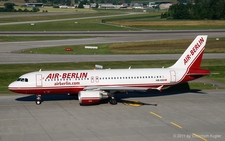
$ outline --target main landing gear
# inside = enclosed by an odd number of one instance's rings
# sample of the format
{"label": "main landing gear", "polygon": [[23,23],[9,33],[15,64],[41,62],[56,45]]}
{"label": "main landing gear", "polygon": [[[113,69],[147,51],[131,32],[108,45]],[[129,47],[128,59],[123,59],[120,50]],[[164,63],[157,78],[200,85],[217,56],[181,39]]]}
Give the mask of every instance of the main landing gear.
{"label": "main landing gear", "polygon": [[110,98],[109,103],[112,105],[116,105],[117,104],[117,100],[113,98]]}
{"label": "main landing gear", "polygon": [[117,103],[117,101],[114,96],[114,93],[111,93],[109,96],[109,103],[112,105],[116,105]]}
{"label": "main landing gear", "polygon": [[41,104],[41,95],[35,95],[37,96],[36,100],[36,104],[39,105]]}

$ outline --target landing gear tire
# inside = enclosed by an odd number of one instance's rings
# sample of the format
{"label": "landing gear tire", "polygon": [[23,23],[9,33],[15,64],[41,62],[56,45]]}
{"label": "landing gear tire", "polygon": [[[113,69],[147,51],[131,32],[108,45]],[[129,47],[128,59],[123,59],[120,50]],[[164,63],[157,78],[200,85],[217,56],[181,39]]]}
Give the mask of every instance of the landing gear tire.
{"label": "landing gear tire", "polygon": [[116,105],[117,104],[117,100],[113,99],[110,99],[109,102],[111,105]]}
{"label": "landing gear tire", "polygon": [[37,94],[39,95],[35,95],[37,96],[36,101],[36,105],[40,105],[42,103],[41,100],[41,95]]}
{"label": "landing gear tire", "polygon": [[41,100],[36,100],[36,104],[39,105],[41,104]]}

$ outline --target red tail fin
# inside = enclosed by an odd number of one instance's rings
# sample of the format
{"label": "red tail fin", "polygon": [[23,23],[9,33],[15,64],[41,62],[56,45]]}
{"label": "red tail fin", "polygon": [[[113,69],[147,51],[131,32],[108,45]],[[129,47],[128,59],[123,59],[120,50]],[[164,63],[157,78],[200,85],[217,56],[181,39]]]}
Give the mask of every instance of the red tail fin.
{"label": "red tail fin", "polygon": [[199,69],[200,67],[201,62],[202,58],[206,43],[207,39],[207,35],[200,35],[195,38],[195,39],[186,50],[174,65],[169,68],[187,69]]}

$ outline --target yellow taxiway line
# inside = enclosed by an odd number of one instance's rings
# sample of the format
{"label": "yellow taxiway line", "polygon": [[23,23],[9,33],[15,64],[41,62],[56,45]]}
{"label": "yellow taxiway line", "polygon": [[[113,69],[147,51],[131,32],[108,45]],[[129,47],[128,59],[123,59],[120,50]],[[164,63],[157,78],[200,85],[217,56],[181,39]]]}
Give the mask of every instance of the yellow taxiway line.
{"label": "yellow taxiway line", "polygon": [[173,122],[170,122],[171,124],[181,129],[183,127]]}
{"label": "yellow taxiway line", "polygon": [[153,112],[150,112],[151,114],[159,118],[161,118],[163,117]]}
{"label": "yellow taxiway line", "polygon": [[197,135],[199,134],[192,133],[192,135],[193,135],[203,140],[203,141],[207,141],[207,139],[202,137],[203,136]]}

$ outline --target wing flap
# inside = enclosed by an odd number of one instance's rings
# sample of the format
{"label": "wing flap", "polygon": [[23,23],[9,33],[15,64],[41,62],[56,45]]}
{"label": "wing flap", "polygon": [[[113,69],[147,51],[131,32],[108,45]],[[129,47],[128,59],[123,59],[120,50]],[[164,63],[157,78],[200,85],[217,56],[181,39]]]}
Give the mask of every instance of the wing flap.
{"label": "wing flap", "polygon": [[108,91],[106,90],[111,91],[146,91],[150,88],[142,87],[132,87],[118,86],[90,86],[92,87],[87,87],[83,89],[86,90],[105,90]]}

